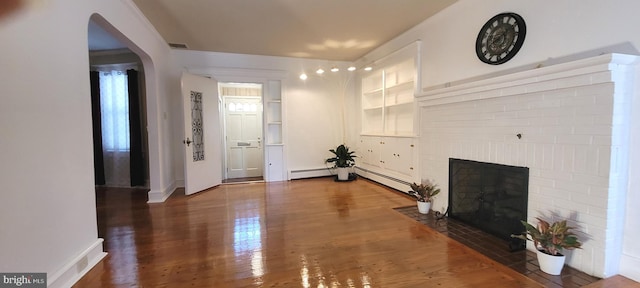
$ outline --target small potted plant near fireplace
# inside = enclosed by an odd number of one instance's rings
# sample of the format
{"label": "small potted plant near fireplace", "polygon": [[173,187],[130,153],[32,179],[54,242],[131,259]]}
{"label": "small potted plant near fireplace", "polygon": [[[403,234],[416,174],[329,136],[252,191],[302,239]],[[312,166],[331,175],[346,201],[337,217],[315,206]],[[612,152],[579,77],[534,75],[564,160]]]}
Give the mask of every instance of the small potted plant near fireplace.
{"label": "small potted plant near fireplace", "polygon": [[423,214],[428,214],[430,210],[433,197],[439,194],[440,190],[434,182],[428,179],[423,181],[419,184],[414,183],[410,184],[412,191],[409,191],[409,194],[413,195],[417,200],[417,204],[419,212]]}
{"label": "small potted plant near fireplace", "polygon": [[338,173],[338,181],[345,181],[349,180],[349,168],[355,165],[355,159],[356,155],[352,155],[356,152],[354,151],[349,151],[349,148],[342,144],[335,149],[328,150],[333,153],[334,157],[329,158],[325,160],[325,163],[334,163],[337,169]]}
{"label": "small potted plant near fireplace", "polygon": [[[521,221],[527,231],[519,235],[511,235],[511,237],[532,241],[537,251],[537,256],[540,268],[545,273],[553,275],[560,275],[565,262],[565,255],[562,254],[563,249],[571,249],[580,248],[582,244],[578,239],[575,233],[572,232],[573,227],[569,227],[566,220],[550,223],[539,218],[535,218],[539,221],[537,227],[530,224],[524,221]],[[528,234],[531,238],[529,240]]]}

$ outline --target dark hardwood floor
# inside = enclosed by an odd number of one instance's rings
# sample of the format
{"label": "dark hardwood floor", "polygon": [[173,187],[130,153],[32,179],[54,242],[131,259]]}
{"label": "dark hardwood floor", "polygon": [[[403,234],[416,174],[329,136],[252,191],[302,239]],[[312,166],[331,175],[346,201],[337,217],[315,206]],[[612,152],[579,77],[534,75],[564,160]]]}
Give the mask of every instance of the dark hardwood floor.
{"label": "dark hardwood floor", "polygon": [[146,190],[104,189],[97,191],[98,235],[105,239],[105,250],[110,254],[73,287],[328,287],[545,287],[535,281],[392,209],[415,204],[413,200],[394,191],[364,179],[346,183],[334,182],[332,177],[284,182],[225,185],[187,197],[182,190],[176,191],[165,203],[147,204]]}

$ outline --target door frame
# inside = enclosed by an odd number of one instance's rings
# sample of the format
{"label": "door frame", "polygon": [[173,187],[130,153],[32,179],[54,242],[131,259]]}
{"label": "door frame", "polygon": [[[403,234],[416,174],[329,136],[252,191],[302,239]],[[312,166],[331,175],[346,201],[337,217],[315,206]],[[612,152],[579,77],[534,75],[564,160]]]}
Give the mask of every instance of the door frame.
{"label": "door frame", "polygon": [[[263,88],[262,99],[263,106],[264,105],[269,85],[269,81],[280,81],[281,85],[281,98],[284,99],[284,94],[287,78],[290,72],[282,70],[254,69],[224,68],[216,67],[206,67],[202,68],[184,68],[190,73],[195,74],[207,77],[207,76],[215,78],[220,83],[224,82],[247,83],[261,83]],[[263,141],[263,157],[264,161],[263,172],[263,177],[266,182],[270,182],[268,162],[277,160],[268,157],[268,145]],[[282,145],[282,156],[277,159],[281,163],[282,171],[288,171],[287,159],[287,144]],[[284,104],[282,109],[283,125],[282,137],[286,139],[285,109]],[[263,112],[262,118],[263,122],[263,137],[266,137],[266,113]],[[285,180],[290,176],[284,175]],[[265,141],[268,139],[262,139]]]}
{"label": "door frame", "polygon": [[[259,109],[260,109],[262,125],[260,130],[261,134],[260,138],[262,143],[261,145],[263,150],[261,155],[262,171],[261,175],[264,180],[265,178],[265,157],[264,146],[265,148],[264,135],[265,131],[264,124],[265,120],[264,109],[264,94],[265,88],[262,83],[252,82],[242,82],[241,84],[261,84],[261,96],[244,96],[222,95],[219,88],[219,94],[222,100],[222,109],[223,113],[221,113],[222,128],[223,150],[223,156],[224,160],[222,161],[223,165],[223,181],[229,179],[228,160],[227,149],[228,151],[227,130],[227,123],[226,119],[227,107],[227,97],[234,98],[260,98],[260,102]],[[231,82],[225,82],[219,81],[218,86],[220,89],[220,86]],[[238,83],[237,81],[232,83]]]}

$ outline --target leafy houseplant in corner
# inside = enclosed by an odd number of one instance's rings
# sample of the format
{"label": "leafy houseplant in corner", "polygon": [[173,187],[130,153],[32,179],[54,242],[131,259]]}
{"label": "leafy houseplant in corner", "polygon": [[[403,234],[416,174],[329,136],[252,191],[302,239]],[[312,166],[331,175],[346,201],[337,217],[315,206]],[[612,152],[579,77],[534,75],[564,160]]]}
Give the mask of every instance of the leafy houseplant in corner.
{"label": "leafy houseplant in corner", "polygon": [[417,204],[419,212],[423,214],[428,214],[431,207],[433,197],[439,194],[440,190],[435,183],[430,180],[422,180],[422,183],[418,184],[414,183],[410,184],[412,191],[409,191],[410,194],[417,198]]}
{"label": "leafy houseplant in corner", "polygon": [[[571,249],[580,248],[582,244],[571,230],[575,228],[567,226],[566,220],[558,221],[551,224],[539,218],[535,218],[539,221],[537,227],[521,220],[527,231],[520,235],[511,235],[511,237],[532,241],[537,250],[537,255],[540,268],[543,272],[553,275],[560,275],[562,269],[565,261],[565,255],[562,254],[563,249]],[[527,235],[531,237],[530,240]]]}
{"label": "leafy houseplant in corner", "polygon": [[337,168],[338,174],[338,180],[343,181],[349,180],[349,168],[353,166],[355,162],[354,158],[358,156],[353,155],[354,151],[349,151],[349,148],[342,144],[335,149],[328,150],[333,153],[334,157],[329,158],[325,160],[325,163],[334,163]]}

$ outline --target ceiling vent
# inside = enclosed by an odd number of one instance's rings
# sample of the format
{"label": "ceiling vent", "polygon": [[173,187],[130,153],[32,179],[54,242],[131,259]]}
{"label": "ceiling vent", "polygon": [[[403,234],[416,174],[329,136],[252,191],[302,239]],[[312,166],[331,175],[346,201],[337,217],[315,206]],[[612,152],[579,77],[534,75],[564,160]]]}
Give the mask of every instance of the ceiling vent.
{"label": "ceiling vent", "polygon": [[168,43],[171,48],[182,49],[188,49],[187,45],[186,44],[178,43]]}

